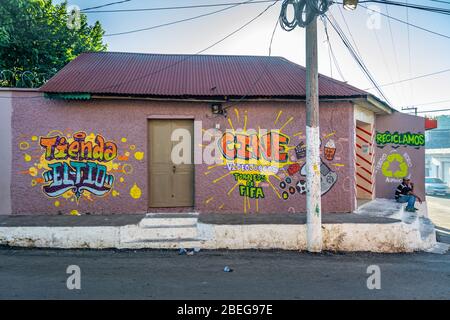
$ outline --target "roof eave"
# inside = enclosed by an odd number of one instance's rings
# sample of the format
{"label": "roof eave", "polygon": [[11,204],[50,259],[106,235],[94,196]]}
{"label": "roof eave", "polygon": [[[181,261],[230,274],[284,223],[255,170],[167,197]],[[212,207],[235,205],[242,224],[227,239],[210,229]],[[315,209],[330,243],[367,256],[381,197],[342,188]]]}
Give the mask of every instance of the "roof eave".
{"label": "roof eave", "polygon": [[[106,94],[84,93],[58,93],[44,92],[46,97],[51,96],[58,96],[73,95],[78,96],[89,95],[89,99],[126,99],[151,100],[180,101],[203,102],[212,102],[261,101],[306,101],[306,97],[302,96],[249,96],[245,97],[239,96],[223,96],[219,95],[215,96],[199,96],[193,95],[177,96],[161,95],[159,96],[119,94]],[[376,97],[370,94],[362,95],[338,96],[320,96],[318,100],[323,102],[332,101],[350,101],[377,114],[390,114],[397,111]]]}
{"label": "roof eave", "polygon": [[368,95],[362,95],[359,97],[351,100],[354,102],[354,103],[375,113],[376,114],[391,114],[397,111],[388,104],[371,94],[366,94]]}

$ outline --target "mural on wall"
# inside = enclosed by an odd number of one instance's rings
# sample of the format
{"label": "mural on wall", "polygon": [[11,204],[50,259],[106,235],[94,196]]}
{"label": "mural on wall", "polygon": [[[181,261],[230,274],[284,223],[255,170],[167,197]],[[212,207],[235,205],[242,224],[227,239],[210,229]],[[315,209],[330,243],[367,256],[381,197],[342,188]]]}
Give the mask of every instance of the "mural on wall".
{"label": "mural on wall", "polygon": [[374,142],[376,157],[375,165],[376,183],[375,193],[378,198],[393,198],[397,186],[404,177],[410,178],[415,184],[415,193],[420,196],[424,196],[425,186],[424,182],[425,174],[425,123],[424,118],[398,112],[387,115],[377,115],[375,123],[376,133],[374,137]]}
{"label": "mural on wall", "polygon": [[117,156],[117,145],[111,141],[107,141],[100,135],[95,135],[94,142],[86,140],[86,132],[78,132],[72,135],[73,140],[70,143],[65,136],[40,137],[39,142],[40,146],[44,149],[45,160],[49,162],[48,166],[50,170],[43,172],[44,182],[48,184],[43,186],[43,190],[46,195],[50,197],[58,197],[70,190],[75,195],[77,202],[83,193],[88,192],[97,196],[102,196],[112,189],[114,181],[114,175],[107,173],[107,168],[103,163],[107,163],[113,161]]}
{"label": "mural on wall", "polygon": [[[391,150],[381,154],[376,166],[376,172],[381,172],[382,176],[386,178],[386,183],[399,183],[404,178],[410,176],[410,169],[413,165],[411,158],[407,151],[407,147],[412,147],[415,149],[419,149],[425,145],[425,137],[423,133],[412,133],[408,132],[404,133],[384,131],[386,132],[377,132],[375,140],[378,148],[382,149],[387,146],[391,146]],[[402,151],[397,150],[402,146],[406,149]]]}
{"label": "mural on wall", "polygon": [[[289,166],[287,170],[289,177],[279,183],[279,187],[283,190],[287,189],[287,191],[283,191],[282,196],[284,200],[288,199],[290,195],[294,195],[296,192],[300,194],[306,194],[306,161],[302,159],[306,158],[306,145],[302,140],[300,143],[305,149],[304,155],[302,152],[301,157],[297,159],[302,161],[303,165],[301,166],[296,163]],[[320,171],[321,175],[321,195],[326,194],[334,185],[337,181],[338,176],[336,172],[331,170],[324,160],[331,161],[333,160],[336,153],[336,147],[333,139],[329,139],[323,149],[323,156],[321,159]],[[291,186],[292,181],[291,177],[295,175],[298,172],[297,178],[301,179],[296,182],[295,187]]]}
{"label": "mural on wall", "polygon": [[[274,196],[282,201],[300,197],[306,193],[306,136],[300,131],[289,136],[285,131],[293,132],[292,122],[294,117],[284,116],[282,110],[278,111],[272,127],[279,129],[262,129],[259,125],[257,129],[247,129],[248,117],[246,110],[242,118],[236,107],[234,113],[230,113],[228,118],[229,128],[218,140],[220,155],[222,163],[210,166],[204,174],[208,175],[212,173],[218,178],[212,179],[212,184],[221,183],[228,183],[229,187],[224,189],[227,197],[235,193],[243,198],[243,212],[259,212],[260,201],[264,201],[269,195]],[[322,194],[326,194],[335,184],[338,178],[338,173],[329,167],[339,168],[345,165],[334,162],[339,159],[336,155],[337,148],[334,136],[335,132],[323,134],[324,147],[321,146],[321,178]],[[218,199],[211,197],[205,200],[205,204],[216,205],[218,209],[226,209],[227,202],[226,198]],[[220,175],[219,170],[223,170],[226,172]],[[238,129],[241,125],[243,129]]]}
{"label": "mural on wall", "polygon": [[397,132],[391,133],[389,130],[384,132],[376,132],[376,138],[375,136],[376,143],[378,148],[383,148],[388,145],[395,149],[401,146],[411,146],[417,149],[425,145],[425,135],[422,133],[412,133],[408,132],[402,133]]}
{"label": "mural on wall", "polygon": [[404,178],[409,176],[410,172],[410,169],[413,165],[410,157],[407,152],[400,153],[396,151],[391,151],[391,153],[383,153],[377,163],[376,168],[376,172],[380,172],[386,178],[386,182],[398,183]]}
{"label": "mural on wall", "polygon": [[84,201],[95,201],[100,198],[126,196],[135,199],[139,199],[142,193],[140,188],[136,183],[129,179],[134,170],[133,161],[142,161],[144,157],[144,152],[137,150],[136,145],[128,143],[127,138],[123,137],[118,141],[107,140],[103,135],[81,131],[73,132],[68,129],[63,132],[58,130],[51,131],[46,136],[35,136],[27,137],[23,135],[19,144],[19,149],[22,153],[25,170],[20,172],[31,177],[31,187],[39,187],[45,196],[52,201],[54,206],[72,214],[79,214],[75,208]]}

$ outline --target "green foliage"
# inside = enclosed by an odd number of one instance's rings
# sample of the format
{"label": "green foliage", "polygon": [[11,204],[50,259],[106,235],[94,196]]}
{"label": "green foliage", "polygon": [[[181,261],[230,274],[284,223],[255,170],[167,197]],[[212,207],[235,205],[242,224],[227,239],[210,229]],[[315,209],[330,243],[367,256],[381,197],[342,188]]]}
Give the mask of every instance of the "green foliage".
{"label": "green foliage", "polygon": [[87,51],[105,51],[107,47],[102,38],[104,33],[101,24],[97,21],[93,26],[89,25],[85,14],[80,13],[78,27],[73,28],[72,17],[67,14],[67,3],[53,4],[51,0],[0,0],[0,73],[0,86],[23,87],[37,87],[43,84],[65,65],[81,53]]}

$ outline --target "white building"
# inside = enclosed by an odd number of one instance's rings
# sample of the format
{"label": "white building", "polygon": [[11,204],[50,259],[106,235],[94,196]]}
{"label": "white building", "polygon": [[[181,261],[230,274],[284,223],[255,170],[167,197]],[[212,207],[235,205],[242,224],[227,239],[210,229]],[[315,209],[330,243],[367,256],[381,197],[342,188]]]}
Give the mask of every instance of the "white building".
{"label": "white building", "polygon": [[425,177],[439,178],[446,182],[450,187],[450,116],[440,116],[436,118],[438,123],[437,129],[426,131]]}
{"label": "white building", "polygon": [[426,176],[429,177],[439,178],[444,181],[450,186],[450,148],[442,148],[440,149],[426,149],[425,162],[426,167],[425,172]]}

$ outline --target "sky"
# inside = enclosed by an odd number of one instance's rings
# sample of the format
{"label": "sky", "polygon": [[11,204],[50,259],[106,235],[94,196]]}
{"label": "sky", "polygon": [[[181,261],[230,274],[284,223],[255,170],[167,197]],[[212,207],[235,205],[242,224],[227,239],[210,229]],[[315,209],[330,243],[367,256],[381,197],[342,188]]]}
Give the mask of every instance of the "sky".
{"label": "sky", "polygon": [[[356,47],[368,69],[381,87],[392,106],[398,110],[405,107],[416,106],[419,112],[450,108],[450,39],[426,32],[409,26],[409,38],[407,25],[385,17],[373,11],[374,10],[411,23],[430,30],[450,36],[450,16],[399,7],[365,3],[359,5],[356,11],[343,10],[339,4],[332,5],[328,13],[334,17],[343,31]],[[106,32],[104,39],[110,51],[152,53],[193,54],[213,44],[255,17],[270,4],[259,3],[238,6],[222,12],[194,20],[150,30],[122,35],[109,35],[149,27],[188,18],[218,10],[225,7],[217,7],[156,11],[126,12],[94,12],[86,14],[90,23],[100,21]],[[328,44],[324,28],[324,23],[319,19],[318,30],[319,72],[378,95],[369,82],[329,23],[327,27],[330,40]],[[281,3],[277,3],[264,14],[245,28],[219,44],[204,52],[204,54],[249,55],[269,55],[269,43],[280,12]],[[273,56],[281,56],[301,65],[305,65],[305,30],[299,27],[290,32],[282,30],[278,24],[270,51]],[[242,0],[132,0],[127,2],[106,7],[97,10],[133,9],[206,4],[242,2]],[[68,0],[68,5],[77,5],[82,9],[114,2],[118,0]],[[448,3],[431,0],[395,0],[398,1],[450,9],[450,0],[441,0]],[[448,71],[431,76],[392,85],[383,85],[444,70]],[[330,56],[330,44],[336,58],[337,63],[342,72],[343,80]],[[431,115],[450,114],[450,110],[445,112],[419,113],[421,115]],[[372,12],[361,6],[370,6]]]}

